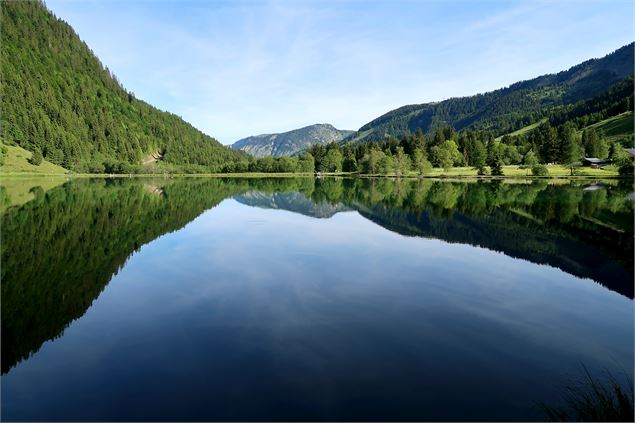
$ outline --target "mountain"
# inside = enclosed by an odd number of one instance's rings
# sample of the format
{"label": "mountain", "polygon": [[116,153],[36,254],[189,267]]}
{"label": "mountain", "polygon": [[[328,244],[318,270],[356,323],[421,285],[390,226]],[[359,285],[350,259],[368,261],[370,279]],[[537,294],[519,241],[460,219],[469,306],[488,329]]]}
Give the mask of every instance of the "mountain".
{"label": "mountain", "polygon": [[5,143],[19,146],[32,152],[41,151],[46,161],[77,171],[104,171],[104,165],[114,162],[140,165],[146,157],[160,158],[163,162],[174,165],[203,166],[207,169],[219,168],[223,163],[247,159],[245,155],[231,150],[175,115],[158,109],[135,97],[134,93],[126,91],[112,73],[99,60],[68,24],[54,16],[42,2],[4,1],[0,3],[2,21],[0,93],[2,97],[2,138]]}
{"label": "mountain", "polygon": [[340,212],[352,210],[341,204],[332,204],[325,200],[318,202],[312,200],[306,197],[303,193],[297,192],[271,193],[271,194],[258,191],[250,191],[235,196],[232,198],[240,203],[249,206],[270,209],[278,209],[285,210],[311,217],[318,218],[329,218]]}
{"label": "mountain", "polygon": [[318,144],[326,144],[330,142],[337,142],[354,133],[356,131],[343,130],[339,130],[329,124],[315,124],[309,126],[282,133],[274,134],[264,134],[255,136],[251,136],[240,140],[231,145],[232,149],[244,151],[256,157],[291,155],[295,154],[312,146]]}
{"label": "mountain", "polygon": [[404,106],[389,112],[366,124],[344,141],[354,142],[383,140],[388,136],[401,137],[415,132],[420,129],[426,133],[437,128],[448,125],[460,130],[469,128],[488,130],[500,135],[514,131],[537,121],[563,105],[568,105],[597,96],[634,73],[634,42],[602,58],[589,60],[562,72],[540,76],[534,79],[515,83],[508,87],[482,94],[467,97],[453,98],[444,101]]}

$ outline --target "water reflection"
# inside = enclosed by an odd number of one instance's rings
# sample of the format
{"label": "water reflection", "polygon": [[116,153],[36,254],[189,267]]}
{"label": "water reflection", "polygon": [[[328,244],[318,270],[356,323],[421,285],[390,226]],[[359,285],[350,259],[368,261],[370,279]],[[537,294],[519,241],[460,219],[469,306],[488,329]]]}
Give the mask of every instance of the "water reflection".
{"label": "water reflection", "polygon": [[[143,244],[155,244],[162,235],[179,230],[204,212],[231,198],[242,204],[267,209],[278,209],[328,221],[346,215],[350,225],[361,225],[354,212],[389,231],[410,237],[408,243],[392,239],[380,248],[389,260],[400,267],[388,275],[376,268],[376,280],[364,290],[342,283],[338,290],[348,290],[364,301],[339,309],[317,301],[336,287],[322,287],[310,297],[295,298],[300,294],[277,290],[277,300],[265,304],[276,325],[305,320],[326,330],[331,327],[321,319],[341,319],[358,328],[359,346],[394,337],[405,345],[415,341],[404,334],[389,335],[394,327],[376,322],[371,326],[382,335],[374,340],[371,329],[357,320],[373,309],[380,280],[394,280],[396,290],[400,278],[421,271],[405,251],[409,248],[430,248],[414,243],[419,237],[442,240],[458,246],[436,248],[450,250],[459,257],[468,253],[460,244],[482,247],[533,263],[549,265],[576,276],[592,280],[628,298],[633,298],[633,202],[628,198],[633,185],[610,181],[588,190],[589,183],[550,184],[543,182],[528,183],[459,182],[374,179],[192,179],[123,180],[119,179],[73,180],[48,190],[30,189],[32,200],[12,206],[11,187],[4,185],[0,191],[4,211],[2,220],[2,374],[10,372],[15,365],[37,351],[45,341],[59,337],[72,321],[82,316],[127,261]],[[296,275],[306,290],[318,285],[311,278],[326,266],[333,266],[348,281],[355,281],[366,265],[364,251],[345,250],[326,260],[322,250],[293,251],[283,244],[289,236],[283,226],[294,222],[281,221],[274,232],[266,228],[259,232],[240,219],[241,224],[222,236],[225,260],[261,251],[283,254],[269,258],[276,266],[265,273],[262,263],[234,263],[241,271],[233,276],[239,286],[248,272],[263,272],[257,276],[279,284],[297,281],[277,281],[274,271]],[[403,324],[433,342],[446,342],[456,350],[452,359],[458,362],[472,355],[458,340],[471,339],[468,320],[451,307],[443,309],[426,302],[428,322]],[[226,271],[211,266],[212,258],[203,256],[210,241],[180,231],[191,251],[182,257],[183,267],[222,279]],[[446,283],[433,296],[450,304],[465,296],[466,269],[443,267],[443,257],[433,275]],[[284,342],[259,349],[275,349],[281,356],[305,354],[302,344],[316,348],[317,339],[298,333],[288,333],[275,326]],[[342,328],[340,333],[313,331],[313,336],[340,346],[350,333]],[[392,311],[381,311],[401,320],[394,310],[401,309],[420,314],[422,296],[401,303]],[[189,309],[187,323],[197,327],[214,309]],[[153,276],[157,291],[171,280],[167,273],[148,267],[143,274]],[[542,272],[534,266],[519,264],[528,275],[506,275],[528,284]],[[164,327],[144,330],[159,331],[164,339],[181,339],[185,351],[189,342],[180,338],[177,328]],[[339,235],[322,228],[305,236],[319,247],[322,239]],[[382,237],[371,237],[365,225],[355,246],[360,249]],[[365,357],[364,351],[329,352],[344,363],[349,354]],[[253,342],[271,342],[245,332],[240,339],[253,347]],[[487,335],[493,343],[502,337],[512,342],[511,334],[500,332],[497,338],[491,330]],[[436,280],[427,280],[428,288],[410,287],[415,290],[439,288]],[[171,277],[186,285],[193,275]],[[352,416],[369,418],[369,414],[354,414],[354,401],[348,405]],[[422,365],[416,373],[423,378],[431,368]],[[482,309],[491,312],[504,304],[487,304]],[[278,351],[281,346],[294,344],[299,350]],[[494,265],[503,261],[478,253]],[[449,328],[462,336],[447,340]],[[289,418],[311,418],[311,414],[290,414]],[[417,416],[413,409],[403,410],[406,418]],[[254,299],[249,312],[265,303]],[[507,375],[516,373],[513,369],[499,369]],[[583,291],[586,281],[575,281]],[[267,416],[243,415],[258,420]],[[192,344],[190,354],[200,354]],[[488,344],[487,339],[480,339],[481,347]],[[304,229],[317,227],[306,222]],[[161,257],[149,263],[157,266]],[[165,263],[175,260],[165,255]],[[552,295],[561,290],[554,285]],[[251,295],[257,288],[248,286]],[[159,346],[167,351],[174,347]]]}
{"label": "water reflection", "polygon": [[576,276],[592,279],[626,296],[633,298],[633,234],[632,203],[628,198],[631,186],[601,185],[593,184],[591,191],[578,184],[550,185],[544,181],[531,184],[477,183],[458,183],[434,181],[356,180],[320,179],[312,190],[304,194],[251,192],[234,197],[240,202],[249,205],[289,210],[311,216],[329,216],[342,209],[356,210],[363,216],[387,229],[404,235],[428,237],[489,248],[507,255],[557,267]]}

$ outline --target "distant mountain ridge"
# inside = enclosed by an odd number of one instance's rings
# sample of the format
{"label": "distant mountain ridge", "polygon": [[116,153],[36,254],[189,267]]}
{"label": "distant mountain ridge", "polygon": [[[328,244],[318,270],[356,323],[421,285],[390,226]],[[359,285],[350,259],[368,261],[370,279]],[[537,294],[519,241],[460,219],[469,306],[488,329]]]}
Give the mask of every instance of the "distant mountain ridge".
{"label": "distant mountain ridge", "polygon": [[293,155],[317,144],[326,144],[332,142],[337,142],[356,132],[349,130],[340,130],[329,124],[315,124],[301,128],[282,133],[270,134],[265,134],[244,138],[231,145],[232,149],[246,152],[258,158],[268,156],[274,156]]}
{"label": "distant mountain ridge", "polygon": [[466,97],[452,98],[442,101],[402,106],[383,115],[362,126],[356,133],[346,138],[344,142],[357,142],[385,140],[388,136],[399,137],[414,133],[420,129],[426,133],[443,126],[450,125],[457,130],[470,129],[492,131],[498,136],[521,128],[546,116],[549,110],[597,96],[634,73],[634,43],[630,43],[601,58],[588,60],[567,70],[554,74],[543,75],[530,80],[517,82],[508,87],[485,93]]}

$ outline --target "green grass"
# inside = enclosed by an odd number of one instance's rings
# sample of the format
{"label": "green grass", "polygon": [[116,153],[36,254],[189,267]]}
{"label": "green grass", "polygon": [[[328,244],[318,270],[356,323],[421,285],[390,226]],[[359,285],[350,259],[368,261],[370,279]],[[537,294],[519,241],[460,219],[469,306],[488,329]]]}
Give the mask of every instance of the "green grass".
{"label": "green grass", "polygon": [[[456,167],[446,171],[440,168],[435,168],[424,176],[429,177],[477,177],[477,170],[472,167]],[[607,166],[603,169],[595,169],[588,167],[581,167],[576,169],[574,177],[614,177],[619,176],[617,169],[613,166]],[[517,165],[503,166],[503,172],[505,177],[531,177],[531,169],[524,169]],[[570,168],[560,165],[547,165],[549,177],[570,177]],[[411,172],[406,176],[417,176],[415,172]]]}
{"label": "green grass", "polygon": [[635,130],[634,127],[634,120],[633,112],[626,112],[621,114],[604,120],[584,128],[583,130],[593,128],[599,131],[602,131],[608,140],[610,141],[628,136],[633,134]]}
{"label": "green grass", "polygon": [[[314,177],[314,173],[280,173],[245,172],[241,173],[198,173],[190,174],[166,173],[144,174],[73,174],[68,176],[77,177],[140,177],[144,178],[157,177],[222,177],[245,178],[269,178],[292,177]],[[479,176],[476,169],[472,167],[455,167],[446,171],[441,168],[435,168],[423,176],[434,178],[471,177],[476,178],[489,177],[491,176]],[[619,176],[615,166],[609,165],[602,169],[595,169],[588,167],[577,167],[574,177],[612,178]],[[530,169],[525,169],[517,165],[503,166],[503,177],[516,178],[532,177]],[[561,178],[571,177],[569,168],[561,165],[547,165],[549,175],[542,178],[555,177]],[[335,173],[321,173],[322,177],[340,176],[338,177],[354,176],[395,177],[395,173],[387,174],[360,174],[353,172],[337,172]],[[0,167],[0,175],[13,177],[35,175],[34,173],[7,173]],[[416,172],[410,171],[403,177],[419,177]],[[44,176],[47,173],[39,173]]]}
{"label": "green grass", "polygon": [[[609,141],[614,141],[633,134],[635,132],[633,112],[629,111],[616,116],[611,117],[581,129],[579,132],[580,134],[585,130],[591,128],[602,131]],[[515,136],[525,134],[534,129],[547,120],[546,118],[505,135]],[[503,136],[501,136],[496,138],[496,140],[501,140]]]}
{"label": "green grass", "polygon": [[553,406],[542,403],[541,407],[550,421],[614,421],[619,422],[634,421],[634,395],[632,378],[627,375],[621,382],[607,370],[603,378],[592,376],[588,370],[584,367],[585,378],[575,382],[565,387],[563,405]]}
{"label": "green grass", "polygon": [[[530,125],[524,127],[518,130],[517,130],[505,135],[515,136],[519,136],[518,135],[524,134],[534,129],[547,120],[546,117],[545,119],[541,119],[541,120]],[[496,140],[501,140],[503,136],[501,136],[496,138]]]}
{"label": "green grass", "polygon": [[32,153],[20,147],[16,146],[4,145],[7,150],[6,156],[4,158],[4,164],[0,168],[0,173],[5,174],[49,174],[47,175],[63,174],[67,171],[64,168],[44,160],[42,162],[39,166],[32,165],[28,161],[31,157]]}

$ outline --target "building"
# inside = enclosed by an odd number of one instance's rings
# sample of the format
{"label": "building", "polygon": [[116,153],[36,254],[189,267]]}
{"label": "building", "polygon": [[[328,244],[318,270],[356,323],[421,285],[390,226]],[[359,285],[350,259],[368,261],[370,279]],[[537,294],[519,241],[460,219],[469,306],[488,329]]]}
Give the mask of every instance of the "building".
{"label": "building", "polygon": [[631,159],[631,160],[635,160],[635,148],[626,148],[624,149]]}
{"label": "building", "polygon": [[585,166],[589,166],[593,168],[600,168],[608,164],[609,163],[608,161],[604,159],[594,158],[589,158],[585,157],[583,160],[583,165]]}

